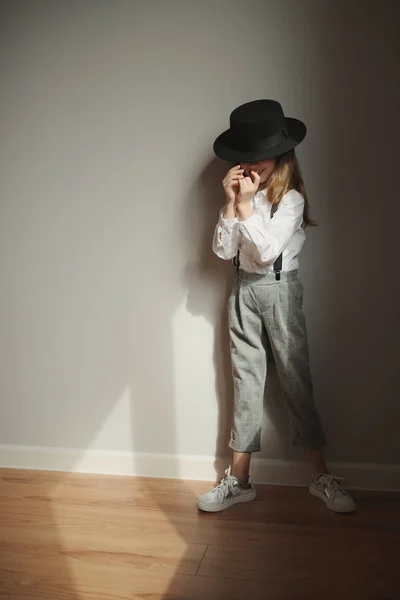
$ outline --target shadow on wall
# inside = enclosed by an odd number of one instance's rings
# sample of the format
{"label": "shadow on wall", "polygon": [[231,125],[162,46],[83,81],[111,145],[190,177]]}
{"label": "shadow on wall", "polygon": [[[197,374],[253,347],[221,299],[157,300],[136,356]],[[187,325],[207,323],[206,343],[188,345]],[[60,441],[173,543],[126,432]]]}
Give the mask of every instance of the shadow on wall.
{"label": "shadow on wall", "polygon": [[[318,320],[314,326],[312,351],[319,371],[312,374],[317,382],[316,399],[328,437],[328,455],[337,461],[395,463],[400,455],[394,423],[387,415],[399,414],[397,377],[389,368],[400,326],[392,275],[397,270],[395,241],[399,209],[390,174],[396,172],[398,122],[391,122],[389,130],[382,125],[381,114],[396,114],[400,81],[396,60],[397,54],[395,25],[398,8],[394,2],[388,2],[381,11],[377,3],[356,1],[344,13],[336,7],[321,6],[307,17],[319,36],[321,73],[318,85],[323,128],[310,134],[324,147],[317,161],[326,175],[320,185],[312,188],[321,195],[319,235],[323,235],[323,262],[313,283],[318,300]],[[188,310],[207,319],[214,328],[214,361],[219,418],[216,454],[226,464],[232,409],[232,388],[226,308],[233,268],[213,255],[210,243],[218,214],[223,202],[221,180],[229,165],[216,158],[206,166],[193,187],[188,206],[187,221],[199,231],[193,235],[199,257],[187,266]],[[292,457],[301,456],[290,445],[290,428],[273,366],[269,364],[270,374],[267,384],[266,420],[263,445],[279,443],[279,449],[268,447],[268,457]],[[318,214],[318,198],[311,197],[312,204]],[[374,35],[377,26],[381,27],[380,35]],[[383,411],[380,398],[386,398]],[[374,276],[380,272],[379,282]],[[350,398],[352,410],[348,410]]]}
{"label": "shadow on wall", "polygon": [[324,417],[328,430],[328,448],[337,461],[396,464],[400,461],[400,452],[396,424],[400,418],[398,378],[392,367],[400,326],[397,295],[394,291],[393,276],[398,270],[398,253],[397,244],[400,210],[397,195],[394,191],[393,176],[398,172],[398,141],[400,132],[397,114],[400,100],[399,41],[398,32],[399,2],[380,3],[372,1],[346,3],[346,11],[337,10],[341,3],[329,6],[317,16],[323,55],[324,78],[319,83],[324,89],[325,129],[320,133],[326,161],[327,211],[320,226],[329,242],[324,257],[324,268],[319,290],[322,316],[316,347],[324,373],[320,378],[319,396],[323,401]]}
{"label": "shadow on wall", "polygon": [[196,228],[195,239],[197,243],[194,251],[197,261],[188,264],[184,273],[188,290],[187,301],[187,310],[194,316],[202,316],[212,325],[214,338],[213,355],[216,397],[218,405],[218,423],[215,453],[216,459],[215,464],[218,480],[223,472],[222,462],[227,455],[232,409],[230,401],[233,391],[230,360],[228,331],[226,326],[227,316],[227,300],[229,295],[232,267],[229,263],[225,264],[212,252],[212,238],[219,211],[223,202],[221,182],[227,167],[220,161],[214,160],[204,168],[189,195],[186,218],[186,227],[191,229],[194,223]]}

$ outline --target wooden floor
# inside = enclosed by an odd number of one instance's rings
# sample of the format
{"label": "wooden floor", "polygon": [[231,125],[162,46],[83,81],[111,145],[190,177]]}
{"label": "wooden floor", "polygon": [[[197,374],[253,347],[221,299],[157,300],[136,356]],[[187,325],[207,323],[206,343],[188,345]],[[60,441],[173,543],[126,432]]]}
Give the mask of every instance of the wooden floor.
{"label": "wooden floor", "polygon": [[205,483],[6,470],[0,470],[0,598],[24,600],[221,600],[315,600],[400,600],[400,494],[354,493],[358,502],[358,513],[346,516],[331,513],[305,489],[261,486],[256,501],[235,507],[221,514],[199,514],[196,508],[196,496],[210,488]]}

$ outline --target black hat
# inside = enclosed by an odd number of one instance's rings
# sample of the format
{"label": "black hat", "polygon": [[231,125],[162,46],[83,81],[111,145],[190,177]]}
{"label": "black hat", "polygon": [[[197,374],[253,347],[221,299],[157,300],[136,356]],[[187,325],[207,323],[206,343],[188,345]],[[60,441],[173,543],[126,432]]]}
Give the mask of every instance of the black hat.
{"label": "black hat", "polygon": [[213,147],[215,154],[223,159],[234,162],[251,162],[264,160],[281,155],[297,146],[304,138],[307,130],[305,124],[298,119],[285,117],[280,103],[274,100],[263,99],[246,103],[236,108],[230,115],[230,128],[217,137]]}

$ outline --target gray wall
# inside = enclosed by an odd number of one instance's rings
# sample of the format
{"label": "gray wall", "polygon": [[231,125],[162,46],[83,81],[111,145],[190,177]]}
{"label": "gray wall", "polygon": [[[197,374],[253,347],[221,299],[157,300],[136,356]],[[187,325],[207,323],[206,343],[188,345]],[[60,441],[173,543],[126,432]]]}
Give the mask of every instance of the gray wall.
{"label": "gray wall", "polygon": [[[330,460],[400,464],[398,351],[399,317],[397,290],[399,217],[398,195],[399,83],[398,2],[305,0],[191,1],[54,1],[2,2],[0,139],[1,389],[0,444],[209,455],[225,453],[230,421],[231,386],[224,311],[232,267],[213,257],[210,248],[213,227],[223,200],[219,182],[226,166],[212,157],[212,139],[227,126],[229,113],[237,104],[260,97],[279,98],[287,114],[305,119],[310,132],[299,153],[318,229],[309,231],[302,267],[316,397],[329,440]],[[290,447],[285,416],[278,401],[270,401],[266,414],[263,456],[284,459],[298,456]]]}

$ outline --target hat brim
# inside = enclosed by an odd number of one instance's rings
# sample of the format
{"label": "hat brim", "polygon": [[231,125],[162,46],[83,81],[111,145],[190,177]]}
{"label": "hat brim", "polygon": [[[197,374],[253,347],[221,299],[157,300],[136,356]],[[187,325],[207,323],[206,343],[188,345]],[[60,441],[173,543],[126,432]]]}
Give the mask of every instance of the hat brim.
{"label": "hat brim", "polygon": [[284,139],[281,143],[266,150],[248,152],[237,149],[234,143],[232,129],[227,130],[218,136],[214,143],[213,148],[216,155],[222,159],[234,162],[251,162],[265,160],[279,156],[295,148],[305,138],[307,131],[306,125],[298,119],[285,117],[287,129],[288,137]]}

